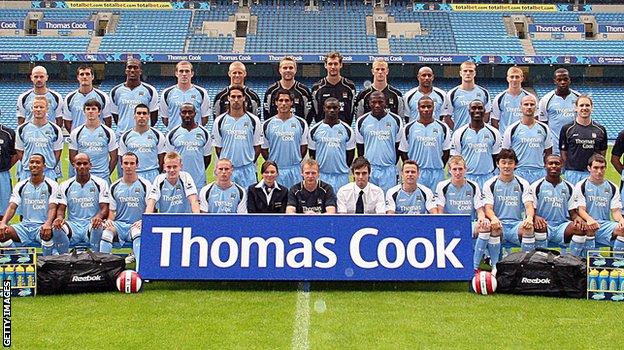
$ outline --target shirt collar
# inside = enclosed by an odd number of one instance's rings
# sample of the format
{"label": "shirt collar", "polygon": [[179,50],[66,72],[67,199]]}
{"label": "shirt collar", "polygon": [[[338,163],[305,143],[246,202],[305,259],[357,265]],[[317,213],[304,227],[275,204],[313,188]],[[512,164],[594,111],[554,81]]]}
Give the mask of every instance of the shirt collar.
{"label": "shirt collar", "polygon": [[[265,188],[265,183],[263,179],[258,182],[255,187],[258,188]],[[281,190],[280,189],[279,185],[277,181],[274,182],[274,183],[273,189],[277,190]]]}

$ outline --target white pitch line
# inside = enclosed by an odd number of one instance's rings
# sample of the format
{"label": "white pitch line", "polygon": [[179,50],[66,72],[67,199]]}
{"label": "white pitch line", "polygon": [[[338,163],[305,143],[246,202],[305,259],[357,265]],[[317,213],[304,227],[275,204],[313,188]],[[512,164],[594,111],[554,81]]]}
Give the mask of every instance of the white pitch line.
{"label": "white pitch line", "polygon": [[306,282],[300,282],[298,285],[296,309],[293,332],[292,343],[292,349],[299,350],[308,350],[310,347],[308,337],[310,321],[310,296],[309,287],[306,286]]}

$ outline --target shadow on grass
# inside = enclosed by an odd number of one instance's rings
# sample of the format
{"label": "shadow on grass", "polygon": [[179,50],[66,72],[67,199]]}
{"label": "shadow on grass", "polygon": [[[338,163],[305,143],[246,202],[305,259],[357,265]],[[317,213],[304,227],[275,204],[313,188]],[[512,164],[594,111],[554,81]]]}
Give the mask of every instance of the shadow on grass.
{"label": "shadow on grass", "polygon": [[[310,284],[310,291],[386,291],[390,292],[399,291],[415,291],[436,292],[440,291],[449,292],[464,292],[468,291],[468,282],[382,282],[378,281],[358,282],[344,282],[312,281]],[[143,288],[147,291],[158,290],[221,290],[244,291],[297,291],[300,282],[290,281],[154,281],[146,284]]]}

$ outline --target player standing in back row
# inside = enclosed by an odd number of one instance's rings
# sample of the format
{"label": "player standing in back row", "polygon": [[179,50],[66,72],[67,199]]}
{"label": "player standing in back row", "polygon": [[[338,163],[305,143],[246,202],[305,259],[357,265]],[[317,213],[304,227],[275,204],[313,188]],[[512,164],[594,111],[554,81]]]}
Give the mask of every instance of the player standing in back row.
{"label": "player standing in back row", "polygon": [[580,93],[570,88],[571,81],[568,70],[563,68],[559,68],[554,73],[554,81],[556,88],[542,97],[539,102],[539,120],[548,124],[553,136],[554,154],[559,154],[559,138],[562,127],[567,124],[573,122],[576,114],[576,108],[575,104]]}
{"label": "player standing in back row", "polygon": [[446,105],[443,112],[445,122],[452,130],[456,130],[461,127],[469,123],[470,119],[469,114],[469,105],[473,100],[478,100],[483,103],[485,108],[484,121],[488,122],[491,109],[490,93],[483,87],[475,83],[476,71],[476,64],[471,61],[465,61],[460,66],[460,70],[461,84],[447,92]]}
{"label": "player standing in back row", "polygon": [[277,108],[275,101],[277,97],[275,93],[281,89],[289,90],[293,96],[293,110],[294,114],[308,121],[308,115],[312,108],[312,96],[308,87],[302,83],[294,79],[297,72],[297,62],[291,57],[285,57],[280,61],[278,69],[281,79],[270,86],[266,91],[264,97],[264,120],[267,120],[271,117],[277,115]]}
{"label": "player standing in back row", "polygon": [[444,104],[446,96],[446,92],[439,88],[433,86],[434,76],[434,71],[429,67],[425,66],[418,69],[417,80],[418,78],[419,85],[404,94],[406,123],[418,119],[419,115],[418,108],[418,103],[421,97],[426,96],[430,97],[434,102],[434,106],[433,115],[434,119],[439,120]]}
{"label": "player standing in back row", "polygon": [[113,119],[117,125],[116,134],[118,137],[130,129],[134,126],[134,119],[135,109],[137,105],[142,104],[148,106],[151,127],[156,124],[158,117],[158,94],[156,89],[151,85],[141,81],[142,65],[141,61],[135,58],[129,58],[126,63],[125,73],[126,77],[126,82],[113,87],[110,93],[111,103],[111,111]]}
{"label": "player standing in back row", "polygon": [[212,110],[214,118],[228,111],[229,107],[229,101],[228,99],[230,87],[237,85],[243,87],[245,99],[245,110],[259,117],[261,116],[262,102],[258,94],[248,86],[244,84],[247,74],[245,65],[239,61],[235,61],[230,64],[228,72],[228,75],[230,79],[230,85],[217,93],[214,98]]}
{"label": "player standing in back row", "polygon": [[331,52],[325,56],[325,62],[324,66],[327,71],[327,75],[312,86],[312,99],[314,115],[310,114],[307,120],[310,126],[324,119],[323,107],[326,100],[333,97],[339,101],[340,110],[339,111],[339,119],[351,126],[353,121],[353,105],[356,92],[354,82],[340,75],[343,67],[343,58],[341,54],[337,52]]}
{"label": "player standing in back row", "polygon": [[159,112],[163,122],[169,132],[182,123],[180,115],[181,105],[188,103],[192,104],[197,112],[196,115],[195,123],[199,125],[207,125],[210,114],[210,103],[207,90],[192,83],[192,78],[194,75],[193,65],[187,61],[180,61],[176,66],[176,72],[177,84],[169,87],[163,90],[160,97],[160,105]]}
{"label": "player standing in back row", "polygon": [[361,91],[357,96],[355,100],[355,118],[356,120],[363,115],[371,111],[370,100],[374,92],[382,92],[386,98],[386,107],[393,113],[400,116],[403,120],[405,112],[403,96],[400,90],[390,85],[387,80],[389,72],[389,67],[387,62],[382,59],[376,59],[372,65],[373,83],[367,88]]}

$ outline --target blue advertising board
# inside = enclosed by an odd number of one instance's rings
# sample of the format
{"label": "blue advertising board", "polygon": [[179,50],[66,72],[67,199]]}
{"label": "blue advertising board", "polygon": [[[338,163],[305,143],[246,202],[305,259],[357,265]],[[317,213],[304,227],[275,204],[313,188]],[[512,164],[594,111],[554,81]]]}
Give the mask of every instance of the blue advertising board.
{"label": "blue advertising board", "polygon": [[[171,54],[163,53],[147,54],[123,53],[105,54],[50,52],[21,53],[17,52],[9,53],[0,52],[0,62],[16,61],[29,62],[125,62],[128,57],[133,57],[145,62],[176,63],[182,60],[197,62],[229,63],[237,60],[246,63],[278,63],[285,55],[275,54],[214,54],[192,53],[175,53]],[[355,55],[343,54],[345,64],[356,63],[369,64],[379,58],[393,64],[460,64],[465,61],[470,61],[480,64],[525,64],[529,65],[554,64],[568,64],[587,65],[591,64],[608,65],[620,65],[624,60],[624,56],[595,56],[579,55],[559,56],[555,55],[549,56],[492,55],[427,55],[409,54],[387,55]],[[323,63],[324,55],[303,54],[290,56],[300,63]]]}
{"label": "blue advertising board", "polygon": [[399,281],[430,280],[469,280],[473,276],[471,225],[469,216],[459,215],[293,215],[163,214],[143,214],[139,273],[144,279],[159,280],[391,280]]}
{"label": "blue advertising board", "polygon": [[585,26],[582,24],[528,24],[528,32],[533,33],[585,33]]}
{"label": "blue advertising board", "polygon": [[37,21],[37,29],[44,30],[94,30],[94,21]]}
{"label": "blue advertising board", "polygon": [[24,27],[24,22],[22,21],[0,21],[0,29],[16,29],[14,30],[23,29]]}
{"label": "blue advertising board", "polygon": [[622,24],[601,24],[599,25],[598,26],[598,31],[601,33],[616,33],[620,34],[624,33],[624,25]]}

